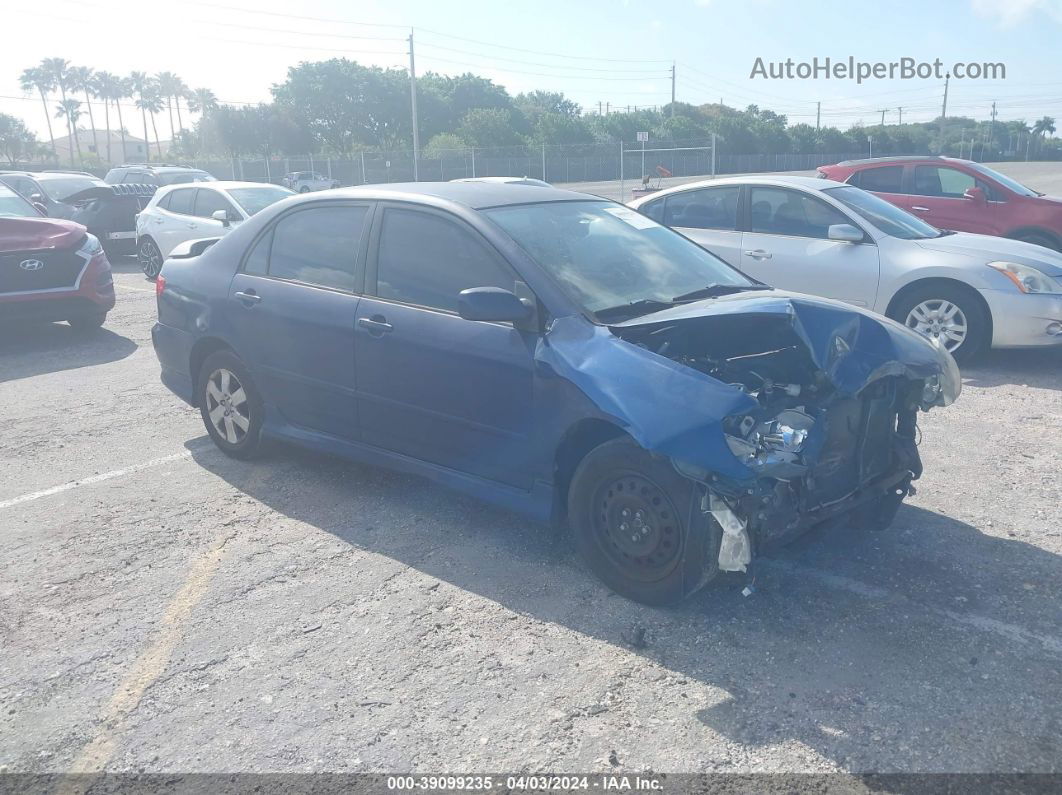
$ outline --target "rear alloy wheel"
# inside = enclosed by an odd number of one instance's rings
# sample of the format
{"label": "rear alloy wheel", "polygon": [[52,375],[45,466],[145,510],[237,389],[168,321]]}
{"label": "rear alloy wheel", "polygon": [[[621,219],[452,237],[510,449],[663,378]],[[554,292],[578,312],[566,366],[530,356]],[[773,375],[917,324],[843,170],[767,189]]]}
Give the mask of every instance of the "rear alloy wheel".
{"label": "rear alloy wheel", "polygon": [[695,592],[717,573],[716,561],[719,545],[719,531],[713,520],[699,510],[699,499],[692,483],[678,474],[667,459],[651,454],[626,437],[604,443],[587,454],[573,476],[569,496],[569,518],[580,554],[598,577],[615,592],[636,601],[657,606],[674,604]]}
{"label": "rear alloy wheel", "polygon": [[937,342],[960,362],[969,362],[981,353],[990,343],[990,322],[986,311],[976,298],[963,289],[942,285],[928,284],[910,291],[893,309],[889,316],[926,337]]}
{"label": "rear alloy wheel", "polygon": [[207,430],[217,446],[229,456],[244,459],[255,457],[260,452],[263,412],[261,399],[243,363],[232,352],[222,351],[208,356],[202,365],[198,382],[200,412]]}
{"label": "rear alloy wheel", "polygon": [[161,270],[163,263],[163,258],[160,250],[153,240],[149,238],[145,238],[139,243],[137,254],[140,266],[147,277],[152,280],[157,278]]}

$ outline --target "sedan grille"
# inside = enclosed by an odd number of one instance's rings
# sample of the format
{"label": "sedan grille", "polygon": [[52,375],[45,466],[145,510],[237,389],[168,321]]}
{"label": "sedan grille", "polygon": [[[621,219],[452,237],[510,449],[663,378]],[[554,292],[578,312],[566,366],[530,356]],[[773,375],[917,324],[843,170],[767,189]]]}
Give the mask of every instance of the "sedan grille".
{"label": "sedan grille", "polygon": [[16,293],[68,288],[73,289],[76,285],[78,278],[86,263],[85,258],[77,253],[75,249],[60,250],[11,252],[0,254],[0,295]]}

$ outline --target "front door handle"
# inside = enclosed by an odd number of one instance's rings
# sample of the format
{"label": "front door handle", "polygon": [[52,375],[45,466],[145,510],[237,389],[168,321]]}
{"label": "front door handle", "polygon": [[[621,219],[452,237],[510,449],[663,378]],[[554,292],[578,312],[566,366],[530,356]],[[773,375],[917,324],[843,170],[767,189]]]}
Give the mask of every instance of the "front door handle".
{"label": "front door handle", "polygon": [[754,259],[771,259],[772,255],[770,252],[762,249],[758,249],[754,250],[748,250],[743,253]]}
{"label": "front door handle", "polygon": [[234,293],[234,296],[249,307],[261,301],[261,297],[253,290],[246,291],[238,291]]}
{"label": "front door handle", "polygon": [[916,206],[912,206],[912,210],[918,211],[921,212],[930,212],[930,208],[922,206],[920,206],[914,205]]}
{"label": "front door handle", "polygon": [[393,331],[393,326],[385,320],[383,316],[379,315],[375,315],[371,317],[365,317],[359,318],[358,322],[360,326],[368,330],[371,335],[378,336],[384,333]]}

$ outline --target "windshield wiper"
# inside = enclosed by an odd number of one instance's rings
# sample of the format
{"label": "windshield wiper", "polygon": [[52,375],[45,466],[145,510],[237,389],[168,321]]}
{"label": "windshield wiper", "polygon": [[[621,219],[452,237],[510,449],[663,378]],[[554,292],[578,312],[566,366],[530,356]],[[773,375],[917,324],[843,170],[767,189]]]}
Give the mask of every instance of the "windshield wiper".
{"label": "windshield wiper", "polygon": [[744,291],[761,290],[771,289],[768,285],[754,284],[743,285],[714,283],[704,287],[676,296],[672,300],[673,304],[700,299],[731,294]]}
{"label": "windshield wiper", "polygon": [[657,311],[671,307],[674,303],[655,299],[642,298],[627,303],[604,308],[593,313],[598,317],[623,317],[628,316],[632,317]]}

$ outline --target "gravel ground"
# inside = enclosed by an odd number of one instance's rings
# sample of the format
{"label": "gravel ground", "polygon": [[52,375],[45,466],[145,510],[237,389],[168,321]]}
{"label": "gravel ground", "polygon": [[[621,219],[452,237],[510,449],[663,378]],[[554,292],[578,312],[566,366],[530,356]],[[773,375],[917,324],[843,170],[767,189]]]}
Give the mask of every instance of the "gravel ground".
{"label": "gravel ground", "polygon": [[0,396],[6,423],[0,457],[0,771],[500,771],[1061,771],[1062,752],[1062,351],[997,353],[964,373],[965,391],[957,405],[922,416],[925,477],[890,531],[860,535],[840,526],[814,534],[760,562],[753,596],[740,595],[746,578],[734,576],[675,610],[650,610],[611,595],[581,567],[565,534],[412,478],[286,448],[255,464],[228,460],[210,445],[197,414],[162,388],[148,333],[155,314],[153,290],[130,262],[117,265],[118,304],[103,332],[83,337],[61,324],[9,333],[0,338]]}

